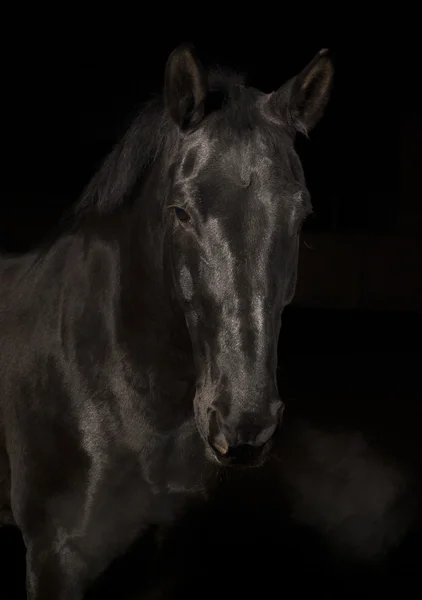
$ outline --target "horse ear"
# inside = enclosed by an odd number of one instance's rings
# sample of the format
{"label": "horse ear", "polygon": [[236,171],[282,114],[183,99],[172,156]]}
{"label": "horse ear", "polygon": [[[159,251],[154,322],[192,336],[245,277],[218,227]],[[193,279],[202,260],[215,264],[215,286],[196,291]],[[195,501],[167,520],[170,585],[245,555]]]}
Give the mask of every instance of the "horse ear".
{"label": "horse ear", "polygon": [[333,64],[329,56],[328,50],[324,49],[319,51],[310,63],[296,76],[287,82],[277,91],[270,96],[271,107],[295,130],[306,134],[312,130],[321,118],[330,96],[332,86],[334,70]]}
{"label": "horse ear", "polygon": [[197,125],[204,116],[204,103],[207,93],[207,77],[205,71],[197,57],[194,48],[191,44],[185,43],[176,48],[170,55],[167,61],[165,72],[164,94],[165,104],[170,115],[177,125],[183,129]]}

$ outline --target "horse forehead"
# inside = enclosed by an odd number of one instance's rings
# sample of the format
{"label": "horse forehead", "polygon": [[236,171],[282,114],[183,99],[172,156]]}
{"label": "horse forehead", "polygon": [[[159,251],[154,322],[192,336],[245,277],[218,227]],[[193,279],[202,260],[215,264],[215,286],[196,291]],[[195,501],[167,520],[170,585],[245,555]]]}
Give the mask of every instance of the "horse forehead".
{"label": "horse forehead", "polygon": [[249,184],[251,176],[262,174],[269,170],[274,162],[270,147],[262,133],[258,130],[244,135],[236,135],[230,136],[226,131],[224,136],[217,136],[201,131],[184,145],[184,151],[180,161],[178,172],[178,181],[183,182],[191,181],[200,177],[204,174],[212,172],[214,176],[219,173],[224,177],[237,180],[245,185]]}
{"label": "horse forehead", "polygon": [[210,203],[204,215],[204,222],[206,233],[204,241],[214,255],[216,250],[222,253],[222,264],[226,264],[232,252],[244,254],[252,251],[255,256],[268,254],[271,248],[271,243],[280,230],[279,224],[279,211],[276,206],[276,200],[272,191],[255,193],[252,189],[247,189],[233,201],[229,194],[225,197],[221,197],[218,202]]}
{"label": "horse forehead", "polygon": [[274,162],[270,152],[263,139],[258,134],[251,139],[241,140],[230,144],[226,151],[217,155],[219,163],[223,171],[224,171],[241,185],[248,186],[252,183],[252,178],[256,181],[260,180],[261,186],[265,181],[266,177],[270,172]]}

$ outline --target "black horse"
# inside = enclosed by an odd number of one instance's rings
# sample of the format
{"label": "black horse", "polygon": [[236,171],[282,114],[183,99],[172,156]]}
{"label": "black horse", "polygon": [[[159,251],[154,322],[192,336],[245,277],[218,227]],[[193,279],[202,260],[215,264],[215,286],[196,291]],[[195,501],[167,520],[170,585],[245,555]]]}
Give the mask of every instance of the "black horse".
{"label": "black horse", "polygon": [[292,298],[296,280],[299,231],[312,206],[300,162],[293,146],[297,131],[307,133],[318,122],[329,96],[334,68],[326,51],[321,51],[303,71],[270,95],[245,86],[237,76],[205,72],[190,45],[181,45],[168,57],[163,98],[152,101],[141,113],[88,186],[64,230],[35,252],[19,257],[3,257],[0,264],[0,294],[1,468],[2,495],[23,535],[27,551],[27,591],[29,600],[80,599],[98,574],[151,524],[170,521],[189,496],[205,492],[221,468],[230,465],[258,465],[264,462],[283,411],[276,383],[277,347],[282,311]]}

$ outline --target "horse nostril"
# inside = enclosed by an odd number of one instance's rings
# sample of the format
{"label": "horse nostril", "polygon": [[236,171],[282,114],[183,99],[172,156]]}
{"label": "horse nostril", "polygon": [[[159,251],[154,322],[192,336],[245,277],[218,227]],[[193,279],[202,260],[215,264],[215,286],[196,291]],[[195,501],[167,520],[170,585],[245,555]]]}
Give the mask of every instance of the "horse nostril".
{"label": "horse nostril", "polygon": [[209,421],[209,437],[208,435],[209,442],[213,449],[220,455],[225,456],[229,452],[230,446],[229,442],[226,437],[222,432],[223,426],[221,418],[219,412],[214,409],[210,412]]}
{"label": "horse nostril", "polygon": [[218,453],[223,456],[227,455],[230,449],[229,443],[225,437],[222,433],[219,433],[215,438],[210,441],[211,445],[214,449]]}

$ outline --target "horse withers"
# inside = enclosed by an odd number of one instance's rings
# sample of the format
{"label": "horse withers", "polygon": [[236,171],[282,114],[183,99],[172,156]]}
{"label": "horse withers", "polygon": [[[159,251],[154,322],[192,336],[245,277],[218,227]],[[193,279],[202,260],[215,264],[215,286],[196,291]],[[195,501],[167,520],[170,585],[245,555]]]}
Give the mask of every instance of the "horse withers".
{"label": "horse withers", "polygon": [[292,300],[296,278],[300,228],[312,208],[300,161],[294,149],[295,133],[311,131],[319,119],[330,95],[333,68],[327,51],[320,51],[303,71],[270,95],[246,86],[238,76],[204,70],[189,44],[178,47],[167,60],[163,96],[145,106],[88,186],[77,205],[58,233],[36,251],[20,256],[3,257],[0,262],[0,295],[1,469],[14,519],[22,532],[27,551],[27,588],[29,600],[80,600],[93,579],[149,525],[171,520],[190,494],[203,493],[218,470],[229,465],[251,466],[263,463],[284,410],[276,385],[277,345],[283,308]]}

